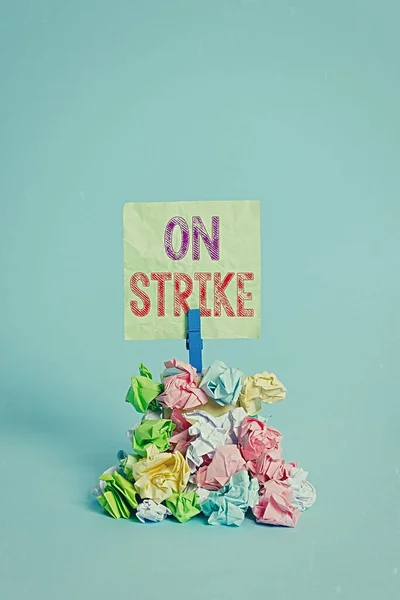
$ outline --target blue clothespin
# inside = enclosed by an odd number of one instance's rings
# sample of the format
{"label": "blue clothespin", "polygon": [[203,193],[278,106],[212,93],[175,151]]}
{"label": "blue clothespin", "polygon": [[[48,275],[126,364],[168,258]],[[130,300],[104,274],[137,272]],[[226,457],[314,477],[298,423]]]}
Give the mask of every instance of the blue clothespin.
{"label": "blue clothespin", "polygon": [[189,309],[187,313],[187,324],[186,343],[186,347],[189,351],[189,361],[199,374],[202,370],[202,357],[203,341],[201,337],[200,310],[198,309]]}

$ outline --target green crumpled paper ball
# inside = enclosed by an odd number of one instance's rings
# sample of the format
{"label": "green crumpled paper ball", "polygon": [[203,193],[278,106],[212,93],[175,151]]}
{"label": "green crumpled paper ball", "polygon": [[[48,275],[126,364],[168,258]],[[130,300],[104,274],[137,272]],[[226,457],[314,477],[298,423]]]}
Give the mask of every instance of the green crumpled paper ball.
{"label": "green crumpled paper ball", "polygon": [[182,494],[175,493],[165,500],[165,504],[172,514],[179,522],[184,523],[201,512],[200,506],[198,502],[198,495],[194,492],[180,493]]}
{"label": "green crumpled paper ball", "polygon": [[119,459],[121,468],[126,479],[133,482],[132,467],[142,458],[136,454],[129,454],[123,453],[124,455]]}
{"label": "green crumpled paper ball", "polygon": [[153,420],[155,419],[146,419],[141,422],[139,426],[133,430],[132,445],[134,451],[139,455],[143,457],[147,457],[147,449],[154,444],[160,453],[168,450],[170,445],[169,440],[176,425],[171,420],[165,419]]}
{"label": "green crumpled paper ball", "polygon": [[136,497],[136,491],[132,483],[128,482],[119,472],[115,471],[112,473],[104,473],[99,479],[107,482],[103,492],[97,499],[101,506],[112,516],[117,519],[122,517],[126,519],[130,517],[133,510],[137,508],[138,504]]}
{"label": "green crumpled paper ball", "polygon": [[133,376],[131,380],[131,386],[128,391],[126,396],[125,401],[132,404],[137,411],[141,413],[145,413],[151,403],[164,389],[163,384],[153,381],[151,372],[149,370],[145,365],[141,364],[139,366],[139,376]]}

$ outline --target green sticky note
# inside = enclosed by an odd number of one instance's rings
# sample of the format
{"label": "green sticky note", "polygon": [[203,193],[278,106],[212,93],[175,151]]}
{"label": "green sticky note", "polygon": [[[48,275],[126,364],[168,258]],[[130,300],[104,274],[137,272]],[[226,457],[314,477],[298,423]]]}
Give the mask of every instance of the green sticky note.
{"label": "green sticky note", "polygon": [[132,468],[135,463],[139,461],[141,457],[136,454],[135,455],[131,454],[128,454],[125,459],[124,457],[120,462],[123,472],[125,476],[128,480],[133,480],[132,472]]}
{"label": "green sticky note", "polygon": [[131,483],[115,470],[113,473],[104,473],[99,479],[108,482],[103,493],[97,497],[97,499],[101,506],[115,518],[129,518],[133,510],[137,508],[138,503],[136,499],[136,491],[132,483]]}
{"label": "green sticky note", "polygon": [[144,419],[137,428],[133,430],[132,446],[134,451],[139,455],[143,457],[147,456],[146,449],[152,445],[155,445],[159,452],[164,452],[169,449],[169,440],[175,427],[171,420],[165,419],[154,420],[152,419]]}
{"label": "green sticky note", "polygon": [[195,492],[187,492],[179,494],[175,493],[173,494],[165,500],[165,504],[172,514],[179,522],[183,523],[187,522],[191,518],[200,513],[200,506],[198,502],[198,498]]}
{"label": "green sticky note", "polygon": [[141,339],[184,338],[186,334],[186,313],[189,308],[200,308],[202,317],[202,338],[254,338],[259,336],[260,326],[261,288],[260,242],[260,202],[247,201],[215,201],[126,203],[124,207],[123,219],[124,237],[124,305],[125,340]]}
{"label": "green sticky note", "polygon": [[128,391],[125,400],[126,402],[131,403],[138,412],[145,413],[149,406],[154,400],[163,390],[164,386],[160,383],[153,381],[151,371],[144,365],[140,363],[139,368],[140,375],[131,377],[131,386]]}
{"label": "green sticky note", "polygon": [[139,374],[144,377],[146,377],[150,379],[152,379],[152,374],[150,370],[142,363],[140,363],[139,368]]}
{"label": "green sticky note", "polygon": [[115,494],[115,492],[107,486],[104,491],[103,495],[98,496],[97,499],[101,506],[112,516],[117,519],[120,518],[126,518],[126,519],[130,517],[130,511],[129,507],[125,504],[118,494]]}

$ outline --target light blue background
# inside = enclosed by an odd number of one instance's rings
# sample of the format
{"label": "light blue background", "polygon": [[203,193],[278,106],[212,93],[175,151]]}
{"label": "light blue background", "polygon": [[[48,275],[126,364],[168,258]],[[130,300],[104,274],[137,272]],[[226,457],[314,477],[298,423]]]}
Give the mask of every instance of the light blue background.
{"label": "light blue background", "polygon": [[[130,598],[208,599],[270,598],[308,600],[342,599],[393,600],[400,595],[399,291],[400,45],[398,31],[400,12],[397,0],[33,0],[0,2],[1,122],[1,229],[0,594],[4,600],[46,600]],[[320,493],[315,507],[304,515],[295,531],[262,527],[249,520],[240,529],[210,528],[201,521],[182,526],[169,521],[159,527],[112,520],[99,512],[88,493],[102,470],[114,463],[116,450],[127,447],[124,434],[136,417],[123,397],[140,360],[157,372],[166,358],[187,356],[183,341],[123,342],[123,305],[122,207],[125,202],[260,198],[262,205],[263,326],[260,340],[208,341],[204,353],[205,363],[219,357],[249,373],[267,368],[277,373],[289,389],[287,401],[271,408],[272,423],[283,431],[285,458],[299,460]]]}

